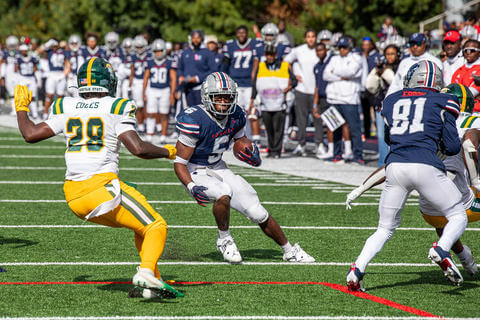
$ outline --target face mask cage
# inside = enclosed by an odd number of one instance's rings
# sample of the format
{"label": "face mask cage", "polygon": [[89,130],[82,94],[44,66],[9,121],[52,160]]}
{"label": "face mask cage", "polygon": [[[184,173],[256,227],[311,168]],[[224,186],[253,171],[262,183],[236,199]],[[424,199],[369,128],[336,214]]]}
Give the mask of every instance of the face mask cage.
{"label": "face mask cage", "polygon": [[[208,94],[208,98],[207,105],[208,108],[214,115],[219,116],[224,116],[222,117],[232,114],[235,110],[235,108],[237,101],[238,94],[236,92],[234,93],[216,93]],[[224,103],[226,102],[215,102],[215,98],[218,97],[224,97],[227,96],[230,102]],[[221,106],[223,111],[219,111],[214,107],[217,105]]]}

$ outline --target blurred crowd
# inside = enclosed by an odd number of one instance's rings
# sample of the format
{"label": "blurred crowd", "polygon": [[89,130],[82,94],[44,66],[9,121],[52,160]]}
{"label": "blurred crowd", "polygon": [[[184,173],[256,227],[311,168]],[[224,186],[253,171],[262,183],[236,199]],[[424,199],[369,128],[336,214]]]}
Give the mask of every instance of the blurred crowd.
{"label": "blurred crowd", "polygon": [[[383,142],[384,124],[379,111],[385,96],[402,88],[405,74],[411,65],[420,60],[431,60],[443,70],[445,86],[452,82],[462,83],[470,88],[476,98],[480,92],[480,46],[479,37],[480,27],[474,14],[467,14],[462,23],[443,24],[443,29],[411,34],[406,37],[400,34],[387,16],[376,38],[364,37],[358,44],[352,36],[326,30],[306,29],[303,43],[295,44],[293,37],[286,29],[284,21],[264,25],[261,29],[255,25],[251,29],[239,25],[232,40],[220,43],[215,35],[206,35],[200,30],[192,30],[186,42],[168,42],[161,39],[150,39],[148,34],[139,34],[133,38],[121,36],[113,31],[101,36],[93,31],[81,36],[73,33],[68,40],[51,39],[42,44],[27,36],[8,36],[1,51],[0,78],[0,105],[6,105],[14,116],[13,89],[17,83],[26,84],[33,92],[31,111],[33,118],[47,118],[51,101],[56,97],[78,96],[76,73],[79,66],[93,57],[104,57],[113,66],[118,79],[117,96],[134,100],[138,108],[138,130],[146,135],[147,140],[163,143],[170,137],[175,138],[176,132],[168,126],[182,108],[202,103],[200,85],[209,73],[220,71],[228,73],[238,86],[238,105],[244,109],[248,118],[247,135],[266,149],[267,156],[277,158],[287,153],[299,156],[313,156],[325,161],[341,162],[349,161],[360,165],[364,164],[364,142],[378,141],[378,165],[382,166],[389,147]],[[307,148],[307,141],[314,141],[315,148]],[[480,111],[480,100],[476,99],[475,111]]]}

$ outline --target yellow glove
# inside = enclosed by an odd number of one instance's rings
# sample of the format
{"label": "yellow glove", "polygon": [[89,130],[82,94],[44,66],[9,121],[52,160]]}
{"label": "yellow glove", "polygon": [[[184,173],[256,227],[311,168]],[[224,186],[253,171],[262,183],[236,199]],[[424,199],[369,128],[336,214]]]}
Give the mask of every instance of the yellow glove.
{"label": "yellow glove", "polygon": [[176,158],[176,155],[177,151],[175,146],[170,144],[167,144],[162,147],[166,149],[170,152],[169,153],[168,159],[170,159],[172,160]]}
{"label": "yellow glove", "polygon": [[15,108],[17,112],[22,111],[30,112],[28,107],[32,99],[32,92],[30,91],[29,90],[27,86],[23,85],[17,85],[14,90],[14,96]]}

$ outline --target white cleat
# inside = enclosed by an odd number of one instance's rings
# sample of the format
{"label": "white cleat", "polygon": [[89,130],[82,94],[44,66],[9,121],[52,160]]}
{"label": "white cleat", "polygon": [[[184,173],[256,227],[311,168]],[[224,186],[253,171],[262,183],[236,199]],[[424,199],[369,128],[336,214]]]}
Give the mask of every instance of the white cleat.
{"label": "white cleat", "polygon": [[475,261],[471,251],[470,248],[463,244],[464,250],[463,250],[465,257],[462,259],[459,258],[464,270],[469,274],[473,276],[474,275],[478,273],[478,267]]}
{"label": "white cleat", "polygon": [[283,259],[284,261],[295,262],[307,263],[311,263],[315,262],[315,259],[304,251],[299,245],[297,242],[292,248],[291,250],[285,253],[284,252]]}
{"label": "white cleat", "polygon": [[143,268],[137,267],[137,272],[134,276],[132,282],[134,285],[144,289],[150,289],[148,290],[143,290],[142,293],[143,297],[146,298],[163,297],[167,298],[184,297],[183,293],[180,292],[173,288],[162,280],[156,278],[151,270],[147,268]]}
{"label": "white cleat", "polygon": [[433,262],[438,264],[441,268],[446,278],[455,285],[461,285],[463,282],[463,278],[459,270],[455,264],[449,252],[444,250],[440,247],[434,244],[434,245],[429,251],[428,258]]}
{"label": "white cleat", "polygon": [[166,142],[167,137],[165,135],[161,135],[159,140],[159,144],[165,144]]}
{"label": "white cleat", "polygon": [[239,263],[243,260],[238,249],[234,241],[233,237],[229,236],[225,238],[218,238],[216,242],[217,251],[218,249],[222,254],[225,260],[231,263]]}

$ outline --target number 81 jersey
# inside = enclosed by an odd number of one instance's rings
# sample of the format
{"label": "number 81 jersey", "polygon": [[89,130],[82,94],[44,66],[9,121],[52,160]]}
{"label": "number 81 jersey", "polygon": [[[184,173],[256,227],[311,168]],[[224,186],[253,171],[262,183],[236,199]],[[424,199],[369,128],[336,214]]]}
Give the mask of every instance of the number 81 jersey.
{"label": "number 81 jersey", "polygon": [[181,111],[177,118],[176,128],[180,131],[179,141],[187,146],[195,149],[193,154],[188,162],[198,165],[212,166],[218,163],[221,159],[224,151],[228,149],[231,141],[235,138],[241,138],[244,134],[244,127],[246,123],[246,117],[245,113],[241,107],[237,106],[234,112],[221,121],[216,119],[201,105],[197,105]]}
{"label": "number 81 jersey", "polygon": [[119,135],[130,130],[135,130],[136,118],[136,108],[131,100],[119,98],[107,97],[87,99],[67,97],[56,99],[51,105],[49,118],[45,121],[56,134],[63,133],[66,138],[66,147],[65,158],[67,170],[66,175],[66,180],[82,181],[88,179],[96,174],[110,172],[118,174],[118,157],[120,146]]}

